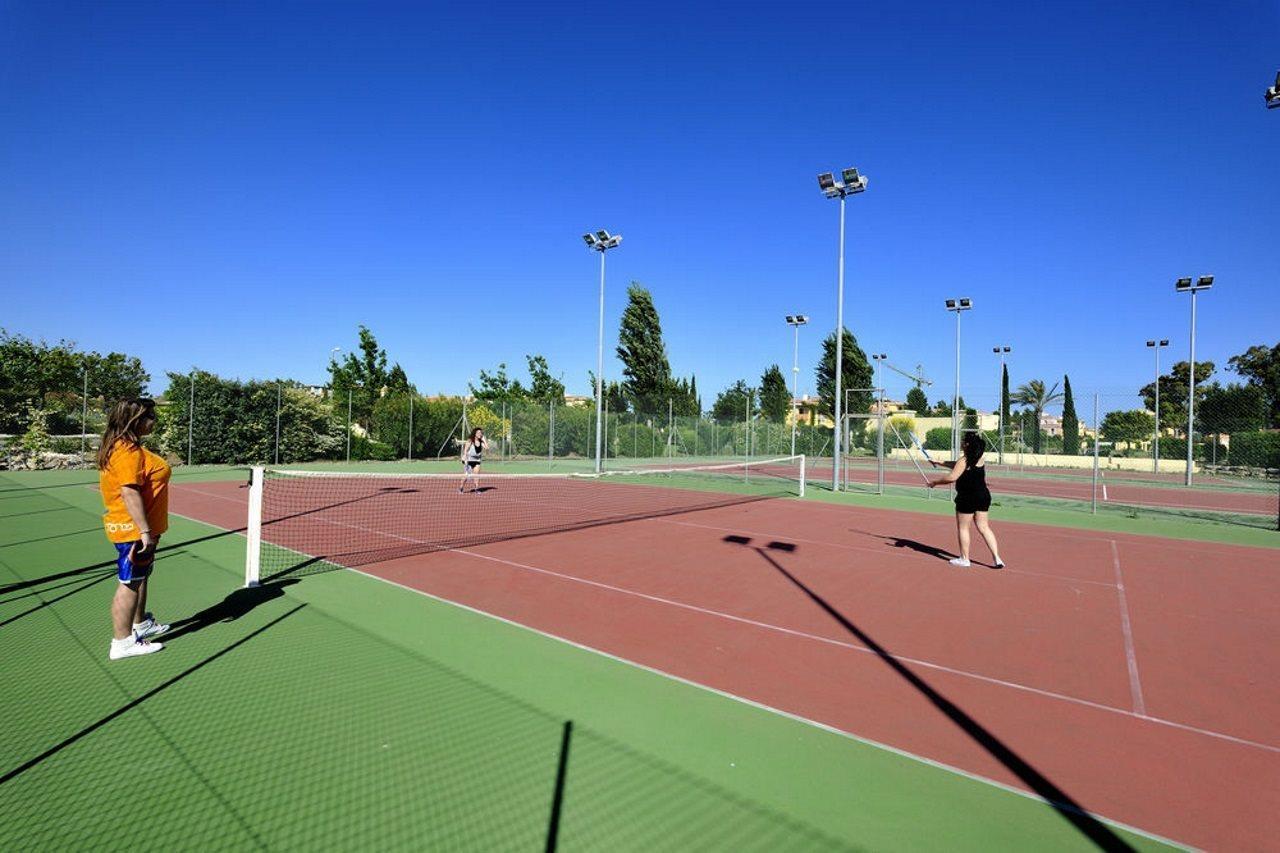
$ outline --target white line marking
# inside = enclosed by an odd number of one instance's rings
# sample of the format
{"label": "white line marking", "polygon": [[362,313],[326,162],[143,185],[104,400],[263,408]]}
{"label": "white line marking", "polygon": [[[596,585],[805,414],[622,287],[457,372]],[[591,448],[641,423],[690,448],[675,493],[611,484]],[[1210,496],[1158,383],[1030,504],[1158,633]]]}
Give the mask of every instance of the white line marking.
{"label": "white line marking", "polygon": [[1117,543],[1112,539],[1111,544],[1124,640],[1134,712],[1139,715],[1147,714],[1140,681],[1125,587],[1123,581]]}

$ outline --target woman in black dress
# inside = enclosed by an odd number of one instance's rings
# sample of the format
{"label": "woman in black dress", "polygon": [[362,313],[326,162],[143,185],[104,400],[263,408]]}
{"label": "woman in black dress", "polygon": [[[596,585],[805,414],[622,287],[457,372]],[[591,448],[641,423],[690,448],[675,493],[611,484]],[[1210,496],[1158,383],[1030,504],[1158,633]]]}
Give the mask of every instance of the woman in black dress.
{"label": "woman in black dress", "polygon": [[1005,567],[999,555],[997,540],[989,525],[988,514],[991,503],[991,495],[985,480],[985,464],[983,460],[986,441],[977,433],[965,433],[961,443],[962,455],[960,459],[950,462],[929,461],[936,467],[946,467],[951,469],[949,475],[929,482],[930,488],[954,483],[957,526],[960,551],[960,557],[950,560],[952,565],[965,568],[971,565],[969,557],[971,532],[971,525],[975,523],[981,536],[989,548],[994,559],[994,567],[998,569]]}

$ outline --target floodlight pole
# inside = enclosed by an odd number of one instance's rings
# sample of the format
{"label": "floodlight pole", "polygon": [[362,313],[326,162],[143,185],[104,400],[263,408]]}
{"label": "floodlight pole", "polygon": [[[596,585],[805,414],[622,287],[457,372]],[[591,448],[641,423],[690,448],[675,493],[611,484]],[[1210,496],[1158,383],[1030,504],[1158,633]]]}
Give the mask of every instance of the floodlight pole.
{"label": "floodlight pole", "polygon": [[81,445],[81,455],[82,457],[86,454],[87,424],[87,406],[88,384],[88,368],[86,364],[83,368],[82,420]]}
{"label": "floodlight pole", "polygon": [[1153,445],[1153,473],[1158,474],[1159,468],[1160,407],[1160,360],[1159,353],[1161,348],[1168,345],[1168,341],[1159,339],[1146,342],[1148,347],[1153,348],[1155,356],[1154,406],[1155,410]]}
{"label": "floodlight pole", "polygon": [[798,409],[797,405],[798,385],[798,337],[799,323],[793,325],[794,334],[793,353],[793,360],[792,417],[791,442],[790,455],[795,456],[795,446],[798,422]]}
{"label": "floodlight pole", "polygon": [[1196,301],[1198,290],[1211,288],[1214,276],[1201,276],[1193,283],[1189,278],[1178,281],[1177,290],[1189,292],[1191,297],[1190,333],[1189,354],[1190,365],[1189,376],[1188,409],[1186,443],[1186,466],[1184,483],[1187,487],[1192,485],[1193,473],[1194,421],[1195,365]]}
{"label": "floodlight pole", "polygon": [[607,231],[600,231],[594,234],[582,235],[588,247],[599,252],[600,259],[599,310],[596,385],[596,430],[594,471],[599,474],[602,470],[603,422],[603,351],[604,298],[605,290],[605,254],[608,249],[617,247],[621,241],[621,235],[609,235]]}
{"label": "floodlight pole", "polygon": [[843,315],[845,240],[845,214],[846,196],[841,194],[839,200],[839,237],[837,315],[836,330],[834,410],[833,465],[832,491],[839,491],[839,475],[841,459],[842,376],[843,358],[842,344],[843,340]]}

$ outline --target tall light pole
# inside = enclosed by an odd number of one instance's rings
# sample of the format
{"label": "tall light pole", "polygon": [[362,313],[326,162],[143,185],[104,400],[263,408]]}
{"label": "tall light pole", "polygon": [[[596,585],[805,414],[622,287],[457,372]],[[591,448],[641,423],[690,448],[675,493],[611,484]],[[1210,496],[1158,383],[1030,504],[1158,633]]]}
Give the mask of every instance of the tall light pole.
{"label": "tall light pole", "polygon": [[791,441],[791,455],[795,456],[795,448],[798,418],[798,413],[796,401],[798,393],[798,335],[799,327],[808,323],[808,315],[786,315],[786,321],[788,325],[792,326],[794,331],[793,358],[792,418]]}
{"label": "tall light pole", "polygon": [[611,235],[605,230],[599,230],[595,234],[587,233],[583,235],[583,240],[589,248],[598,252],[600,257],[599,311],[598,342],[596,381],[596,426],[594,471],[599,474],[602,470],[603,378],[603,334],[605,278],[605,254],[609,249],[616,248],[622,241],[622,235]]}
{"label": "tall light pole", "polygon": [[1196,319],[1196,296],[1198,291],[1212,288],[1215,276],[1205,275],[1198,278],[1193,285],[1191,278],[1181,278],[1176,281],[1175,288],[1177,292],[1189,292],[1191,296],[1191,310],[1189,356],[1190,361],[1188,403],[1186,467],[1184,484],[1188,486],[1192,485],[1194,406],[1195,382],[1195,341]]}
{"label": "tall light pole", "polygon": [[1005,420],[1004,413],[1005,408],[1004,397],[1004,380],[1005,356],[1011,352],[1011,347],[1006,345],[993,347],[993,353],[999,354],[1001,367],[997,398],[999,431],[998,436],[999,443],[998,456],[998,463],[1003,465],[1004,433]]}
{"label": "tall light pole", "polygon": [[1266,90],[1265,99],[1267,108],[1280,108],[1280,71],[1277,71],[1276,80],[1274,84]]}
{"label": "tall light pole", "polygon": [[860,175],[857,169],[850,167],[842,170],[842,181],[835,180],[832,173],[826,172],[818,175],[819,186],[826,197],[840,199],[837,312],[836,330],[835,389],[833,404],[834,424],[832,491],[838,491],[841,456],[842,377],[843,359],[842,346],[844,325],[843,320],[845,219],[845,201],[848,196],[865,191],[868,182],[866,176]]}
{"label": "tall light pole", "polygon": [[887,358],[887,354],[881,353],[870,355],[875,364],[875,380],[876,390],[879,391],[883,389],[881,382],[881,363]]}
{"label": "tall light pole", "polygon": [[945,299],[946,310],[956,314],[956,345],[955,368],[955,387],[953,400],[952,429],[952,458],[957,460],[960,446],[959,430],[961,422],[959,414],[960,386],[960,322],[961,312],[972,309],[972,302],[970,298]]}
{"label": "tall light pole", "polygon": [[1159,384],[1160,376],[1160,349],[1169,346],[1169,339],[1162,339],[1158,340],[1147,340],[1146,346],[1153,349],[1155,356],[1155,401],[1154,405],[1155,413],[1155,422],[1153,444],[1153,472],[1158,474],[1159,466],[1160,406],[1160,388]]}

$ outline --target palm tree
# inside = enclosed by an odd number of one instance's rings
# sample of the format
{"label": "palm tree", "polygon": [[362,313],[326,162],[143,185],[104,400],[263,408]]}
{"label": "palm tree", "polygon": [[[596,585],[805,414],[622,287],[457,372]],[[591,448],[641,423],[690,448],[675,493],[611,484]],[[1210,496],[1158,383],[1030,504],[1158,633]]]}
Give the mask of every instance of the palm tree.
{"label": "palm tree", "polygon": [[1034,413],[1033,452],[1039,453],[1041,448],[1041,417],[1045,408],[1063,397],[1062,393],[1058,392],[1058,383],[1047,389],[1044,382],[1040,380],[1032,380],[1020,386],[1011,397],[1012,401],[1024,405],[1030,406]]}

